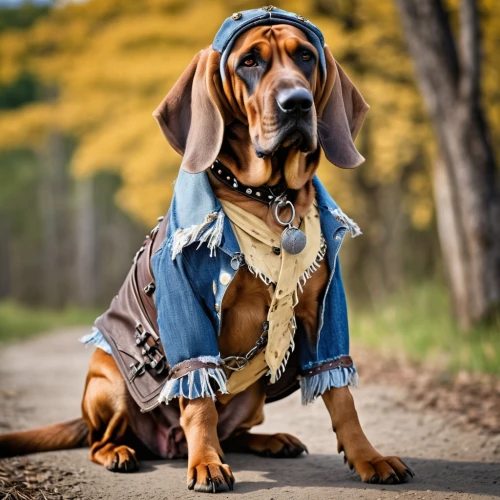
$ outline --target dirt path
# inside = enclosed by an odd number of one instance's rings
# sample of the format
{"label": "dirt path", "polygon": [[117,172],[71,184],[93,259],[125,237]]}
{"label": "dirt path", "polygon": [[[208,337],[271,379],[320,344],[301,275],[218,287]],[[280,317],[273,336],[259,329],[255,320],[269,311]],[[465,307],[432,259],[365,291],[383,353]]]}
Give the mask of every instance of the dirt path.
{"label": "dirt path", "polygon": [[[500,498],[500,436],[487,436],[475,430],[464,430],[447,424],[447,415],[412,409],[404,390],[388,386],[372,385],[361,377],[362,387],[353,391],[365,431],[379,450],[389,454],[400,454],[418,476],[408,485],[389,487],[362,484],[347,468],[336,451],[336,445],[327,414],[321,400],[308,407],[301,407],[298,393],[267,407],[265,424],[258,429],[263,432],[290,432],[308,444],[310,455],[294,459],[269,459],[240,455],[227,455],[237,481],[234,492],[220,494],[220,498],[239,498],[274,500],[315,499],[471,499]],[[92,351],[79,345],[76,339],[88,330],[82,328],[51,334],[30,342],[2,349],[0,356],[0,431],[28,428],[72,418],[79,415],[79,408],[88,361]],[[202,498],[203,494],[190,493],[185,486],[186,461],[143,462],[141,471],[130,475],[113,474],[88,461],[88,449],[40,454],[30,458],[65,472],[70,479],[61,481],[62,492],[66,484],[69,489],[61,498],[108,499],[159,499]]]}

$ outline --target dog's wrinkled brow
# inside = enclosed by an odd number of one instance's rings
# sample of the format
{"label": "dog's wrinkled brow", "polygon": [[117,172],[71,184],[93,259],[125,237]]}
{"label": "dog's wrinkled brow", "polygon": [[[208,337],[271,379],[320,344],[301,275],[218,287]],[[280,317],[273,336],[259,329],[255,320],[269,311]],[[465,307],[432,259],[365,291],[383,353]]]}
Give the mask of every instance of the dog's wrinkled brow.
{"label": "dog's wrinkled brow", "polygon": [[234,56],[236,64],[241,63],[243,59],[249,55],[253,55],[255,54],[266,60],[270,59],[272,52],[271,46],[269,42],[264,40],[261,40],[250,43],[248,46],[244,46],[239,50],[234,52]]}

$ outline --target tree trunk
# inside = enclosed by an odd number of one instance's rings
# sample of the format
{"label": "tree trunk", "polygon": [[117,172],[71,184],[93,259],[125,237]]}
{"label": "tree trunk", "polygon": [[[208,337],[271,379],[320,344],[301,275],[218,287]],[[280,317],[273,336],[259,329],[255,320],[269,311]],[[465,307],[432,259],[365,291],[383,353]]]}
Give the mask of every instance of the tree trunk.
{"label": "tree trunk", "polygon": [[68,173],[66,167],[69,156],[68,148],[63,137],[58,132],[50,134],[43,150],[40,151],[40,158],[42,169],[39,187],[39,203],[42,225],[42,272],[40,277],[43,281],[44,303],[55,308],[63,307],[71,296],[69,292],[72,288],[69,259],[72,238],[69,221],[70,217],[69,201],[70,197]]}
{"label": "tree trunk", "polygon": [[95,306],[97,303],[97,291],[96,282],[98,254],[100,248],[97,240],[95,204],[94,195],[94,177],[75,181],[76,201],[76,217],[75,252],[76,264],[75,268],[76,288],[76,299],[78,304],[86,307]]}
{"label": "tree trunk", "polygon": [[442,253],[446,258],[446,268],[447,276],[450,286],[453,291],[453,308],[454,314],[461,324],[466,322],[466,318],[462,319],[462,315],[467,309],[466,305],[468,300],[467,283],[467,277],[465,271],[465,267],[460,264],[463,261],[461,239],[460,223],[458,219],[458,213],[454,210],[452,186],[451,180],[448,174],[445,162],[439,156],[436,160],[434,170],[434,194],[436,209],[439,215],[437,219],[438,231]]}
{"label": "tree trunk", "polygon": [[418,80],[437,136],[440,154],[435,173],[435,195],[439,232],[443,257],[449,279],[454,310],[460,325],[465,329],[482,320],[499,308],[500,300],[500,194],[496,164],[488,138],[488,130],[480,104],[480,68],[478,18],[475,0],[462,0],[460,15],[460,56],[450,26],[448,15],[440,0],[397,0],[409,49],[414,61]]}

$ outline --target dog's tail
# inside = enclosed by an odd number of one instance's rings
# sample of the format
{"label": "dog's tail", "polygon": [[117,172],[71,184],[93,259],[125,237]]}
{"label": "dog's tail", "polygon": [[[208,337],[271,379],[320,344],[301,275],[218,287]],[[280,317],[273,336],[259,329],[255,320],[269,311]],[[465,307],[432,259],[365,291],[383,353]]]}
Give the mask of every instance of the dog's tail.
{"label": "dog's tail", "polygon": [[87,424],[82,417],[74,420],[25,431],[8,433],[0,436],[0,458],[8,457],[46,451],[51,451],[83,447],[87,445],[89,432]]}

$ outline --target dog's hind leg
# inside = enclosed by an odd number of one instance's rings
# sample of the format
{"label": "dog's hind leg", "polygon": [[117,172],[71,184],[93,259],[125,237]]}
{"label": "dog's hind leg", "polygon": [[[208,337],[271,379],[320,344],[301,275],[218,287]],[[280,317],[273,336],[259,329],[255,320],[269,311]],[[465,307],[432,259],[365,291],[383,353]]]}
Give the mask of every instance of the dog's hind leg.
{"label": "dog's hind leg", "polygon": [[244,453],[250,453],[271,458],[293,458],[298,456],[307,451],[307,447],[297,438],[289,434],[284,433],[270,434],[255,434],[247,432],[243,432],[228,439],[224,444],[224,450],[229,452]]}
{"label": "dog's hind leg", "polygon": [[138,462],[135,450],[130,447],[132,433],[129,426],[126,400],[127,396],[126,386],[112,357],[100,349],[96,349],[91,360],[82,406],[83,417],[89,426],[90,457],[92,461],[104,466],[109,470],[115,472],[132,472],[138,469]]}
{"label": "dog's hind leg", "polygon": [[243,392],[233,397],[226,405],[222,405],[219,409],[219,435],[225,438],[221,444],[225,452],[250,453],[262,456],[276,458],[290,458],[298,456],[307,450],[306,446],[295,437],[284,433],[272,434],[254,434],[249,432],[251,428],[262,423],[264,419],[264,409],[266,394],[265,386],[261,380],[255,383]]}

